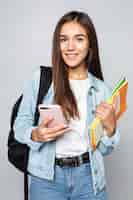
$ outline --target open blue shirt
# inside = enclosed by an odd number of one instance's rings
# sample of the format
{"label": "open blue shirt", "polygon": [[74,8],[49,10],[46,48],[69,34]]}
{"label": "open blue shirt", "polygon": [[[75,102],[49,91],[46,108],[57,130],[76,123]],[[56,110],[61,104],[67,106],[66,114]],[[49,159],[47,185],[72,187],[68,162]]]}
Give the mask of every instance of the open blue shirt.
{"label": "open blue shirt", "polygon": [[[36,104],[40,78],[40,70],[38,69],[35,73],[33,77],[25,87],[23,93],[23,97],[17,117],[15,121],[14,129],[15,131],[15,138],[20,142],[26,144],[30,147],[28,166],[28,171],[32,174],[38,177],[50,180],[53,180],[54,176],[55,149],[55,145],[56,141],[44,142],[35,142],[31,140],[31,133],[34,128],[33,123],[34,119],[34,115]],[[115,133],[111,138],[106,135],[102,137],[95,151],[91,147],[89,143],[88,150],[90,157],[90,162],[92,175],[94,192],[95,194],[102,190],[106,185],[103,156],[110,154],[119,142],[120,134],[117,129]],[[88,81],[89,86],[87,102],[87,111],[88,111],[86,124],[90,125],[95,116],[95,109],[98,104],[102,101],[108,99],[111,95],[111,89],[102,81],[98,79],[88,72]],[[53,81],[42,103],[48,104],[52,103],[54,94],[53,85]],[[88,141],[89,139],[89,129],[88,131]]]}

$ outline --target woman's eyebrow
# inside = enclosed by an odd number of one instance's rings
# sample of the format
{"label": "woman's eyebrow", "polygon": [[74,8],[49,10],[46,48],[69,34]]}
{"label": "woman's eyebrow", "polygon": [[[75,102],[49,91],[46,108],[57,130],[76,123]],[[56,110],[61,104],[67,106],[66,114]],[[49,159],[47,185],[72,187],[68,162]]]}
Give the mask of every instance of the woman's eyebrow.
{"label": "woman's eyebrow", "polygon": [[60,34],[59,37],[66,37],[68,36],[64,34]]}
{"label": "woman's eyebrow", "polygon": [[86,37],[88,35],[84,34],[77,34],[74,36],[81,37]]}
{"label": "woman's eyebrow", "polygon": [[[76,34],[73,36],[78,37],[86,37],[88,35],[82,34]],[[64,34],[60,34],[59,37],[68,37],[68,35]]]}

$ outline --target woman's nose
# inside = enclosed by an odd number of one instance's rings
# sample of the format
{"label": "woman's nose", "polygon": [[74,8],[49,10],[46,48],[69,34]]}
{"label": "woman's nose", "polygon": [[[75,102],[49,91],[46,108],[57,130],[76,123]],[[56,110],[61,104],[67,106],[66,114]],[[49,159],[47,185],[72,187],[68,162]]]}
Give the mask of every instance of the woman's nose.
{"label": "woman's nose", "polygon": [[75,47],[74,41],[70,40],[69,42],[68,40],[68,47],[67,45],[68,50],[73,50]]}

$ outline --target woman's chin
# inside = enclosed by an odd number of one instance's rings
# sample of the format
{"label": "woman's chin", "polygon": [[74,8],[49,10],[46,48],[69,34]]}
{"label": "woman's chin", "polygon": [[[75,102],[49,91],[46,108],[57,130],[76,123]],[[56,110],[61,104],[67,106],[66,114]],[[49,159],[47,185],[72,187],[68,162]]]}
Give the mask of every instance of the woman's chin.
{"label": "woman's chin", "polygon": [[66,65],[71,68],[75,68],[79,66],[79,64],[78,63],[74,63],[66,62]]}

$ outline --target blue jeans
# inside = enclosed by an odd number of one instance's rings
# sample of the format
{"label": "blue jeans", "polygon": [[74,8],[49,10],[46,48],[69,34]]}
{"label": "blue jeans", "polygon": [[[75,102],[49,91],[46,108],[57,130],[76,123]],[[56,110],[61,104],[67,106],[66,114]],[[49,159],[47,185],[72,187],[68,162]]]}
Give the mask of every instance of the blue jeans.
{"label": "blue jeans", "polygon": [[94,193],[92,185],[92,178],[91,174],[90,163],[85,163],[77,167],[61,167],[56,165],[55,168],[55,176],[53,181],[51,181],[44,179],[39,178],[31,175],[30,196],[30,200],[107,200],[106,191],[105,189],[100,192],[96,195]]}

